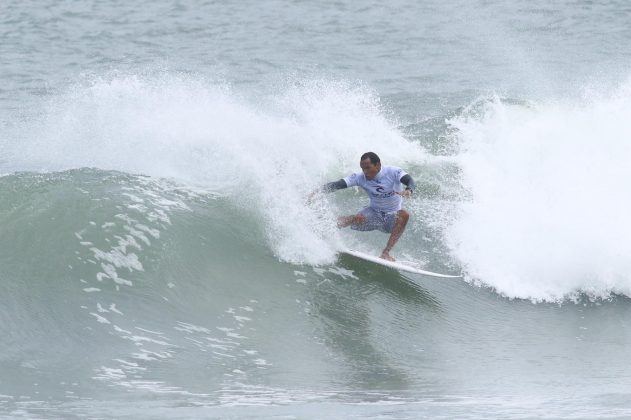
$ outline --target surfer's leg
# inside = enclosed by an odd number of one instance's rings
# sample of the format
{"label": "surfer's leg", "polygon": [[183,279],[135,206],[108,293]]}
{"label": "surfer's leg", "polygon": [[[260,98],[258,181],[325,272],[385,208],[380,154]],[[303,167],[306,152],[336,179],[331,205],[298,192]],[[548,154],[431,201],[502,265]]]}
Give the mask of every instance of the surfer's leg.
{"label": "surfer's leg", "polygon": [[366,217],[360,213],[360,214],[339,217],[337,221],[337,227],[342,228],[354,225],[356,226],[364,224],[366,221]]}
{"label": "surfer's leg", "polygon": [[354,230],[363,231],[369,231],[377,229],[382,225],[379,217],[375,210],[367,206],[355,215],[340,217],[337,224],[338,228],[341,228],[349,226]]}
{"label": "surfer's leg", "polygon": [[409,219],[409,214],[406,210],[402,209],[397,212],[393,227],[389,238],[386,246],[380,257],[390,261],[394,261],[394,259],[389,253],[400,237],[404,231],[406,226]]}

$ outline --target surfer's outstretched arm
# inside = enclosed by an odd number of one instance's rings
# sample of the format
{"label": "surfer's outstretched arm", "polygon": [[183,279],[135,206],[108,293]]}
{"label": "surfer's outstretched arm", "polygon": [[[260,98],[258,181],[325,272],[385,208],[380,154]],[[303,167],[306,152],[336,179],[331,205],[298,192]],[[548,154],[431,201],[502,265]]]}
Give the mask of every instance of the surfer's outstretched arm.
{"label": "surfer's outstretched arm", "polygon": [[329,193],[340,189],[344,189],[348,187],[347,183],[344,179],[340,179],[340,180],[332,182],[327,183],[318,189],[309,194],[307,199],[307,203],[310,203],[315,195],[318,193]]}
{"label": "surfer's outstretched arm", "polygon": [[334,182],[330,182],[326,184],[321,187],[320,192],[329,193],[340,189],[344,189],[348,187],[347,183],[344,179],[340,179],[340,180]]}

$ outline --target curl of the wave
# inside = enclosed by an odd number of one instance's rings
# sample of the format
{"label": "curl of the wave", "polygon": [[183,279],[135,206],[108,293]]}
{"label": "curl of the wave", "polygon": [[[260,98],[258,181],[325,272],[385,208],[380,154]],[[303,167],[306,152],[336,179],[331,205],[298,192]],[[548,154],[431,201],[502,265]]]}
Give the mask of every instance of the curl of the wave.
{"label": "curl of the wave", "polygon": [[536,301],[557,301],[586,294],[592,298],[606,298],[614,294],[631,295],[631,254],[627,241],[631,234],[631,196],[628,185],[631,174],[628,158],[631,154],[631,121],[628,117],[631,110],[631,83],[610,95],[585,94],[579,101],[562,101],[524,104],[493,97],[480,100],[451,121],[462,150],[457,159],[463,185],[470,196],[462,204],[458,219],[448,230],[449,244],[472,278],[492,287],[502,294],[512,298],[524,298]]}

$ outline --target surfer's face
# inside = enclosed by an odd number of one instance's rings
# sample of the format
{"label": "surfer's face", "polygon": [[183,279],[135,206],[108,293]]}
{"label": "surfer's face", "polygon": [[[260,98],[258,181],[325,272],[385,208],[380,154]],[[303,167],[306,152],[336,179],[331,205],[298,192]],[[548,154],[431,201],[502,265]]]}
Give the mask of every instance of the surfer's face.
{"label": "surfer's face", "polygon": [[381,163],[374,164],[369,160],[371,159],[365,159],[360,161],[360,166],[364,174],[368,180],[370,180],[374,179],[379,172],[381,168]]}

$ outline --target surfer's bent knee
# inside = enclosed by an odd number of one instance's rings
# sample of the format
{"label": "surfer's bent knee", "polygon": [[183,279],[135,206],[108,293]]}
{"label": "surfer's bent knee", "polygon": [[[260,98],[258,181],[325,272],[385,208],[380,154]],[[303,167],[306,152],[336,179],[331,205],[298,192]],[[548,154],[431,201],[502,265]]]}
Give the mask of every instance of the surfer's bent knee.
{"label": "surfer's bent knee", "polygon": [[357,215],[353,216],[352,225],[356,225],[357,226],[362,225],[366,223],[367,219],[363,214],[355,214]]}
{"label": "surfer's bent knee", "polygon": [[345,216],[338,218],[337,225],[338,228],[341,228],[349,226],[360,226],[366,223],[367,220],[365,216],[361,214],[355,214],[357,215]]}

